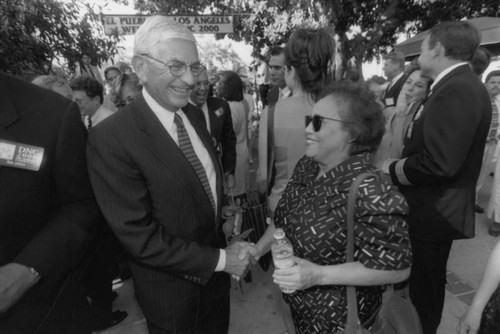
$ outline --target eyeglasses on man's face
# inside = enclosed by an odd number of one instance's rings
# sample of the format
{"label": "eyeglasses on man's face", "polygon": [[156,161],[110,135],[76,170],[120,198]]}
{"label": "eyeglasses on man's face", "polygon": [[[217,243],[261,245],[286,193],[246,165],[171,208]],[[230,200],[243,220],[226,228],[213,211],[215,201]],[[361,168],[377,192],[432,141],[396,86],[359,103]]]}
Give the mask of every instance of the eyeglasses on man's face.
{"label": "eyeglasses on man's face", "polygon": [[307,115],[305,117],[305,122],[306,128],[312,121],[313,130],[316,132],[320,131],[324,119],[326,119],[331,120],[343,123],[348,123],[348,122],[338,119],[326,117],[325,116],[315,115],[311,116]]}
{"label": "eyeglasses on man's face", "polygon": [[285,68],[285,66],[272,65],[268,67],[271,69],[269,70],[274,71],[283,71]]}
{"label": "eyeglasses on man's face", "polygon": [[204,70],[204,66],[200,64],[196,64],[188,65],[182,63],[176,62],[177,63],[168,64],[156,58],[146,54],[141,54],[141,57],[142,56],[155,61],[161,64],[165,67],[169,69],[170,73],[174,76],[180,77],[181,76],[186,72],[188,67],[189,67],[191,72],[194,77],[198,77],[203,71]]}
{"label": "eyeglasses on man's face", "polygon": [[135,97],[131,96],[128,96],[124,98],[125,99],[119,101],[115,103],[115,106],[118,108],[123,108],[130,103],[135,100]]}

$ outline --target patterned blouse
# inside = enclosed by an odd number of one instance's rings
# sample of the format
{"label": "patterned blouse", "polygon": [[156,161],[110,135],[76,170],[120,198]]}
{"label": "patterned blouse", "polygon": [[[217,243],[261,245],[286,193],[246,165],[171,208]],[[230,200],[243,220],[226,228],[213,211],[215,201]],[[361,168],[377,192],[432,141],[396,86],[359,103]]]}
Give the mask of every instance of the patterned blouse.
{"label": "patterned blouse", "polygon": [[[362,154],[351,157],[316,180],[319,170],[318,164],[305,156],[298,163],[275,212],[275,226],[283,228],[294,247],[295,255],[320,265],[332,265],[346,263],[347,231],[346,221],[347,213],[347,201],[349,189],[356,176],[365,171],[379,172],[368,163],[368,155]],[[407,223],[404,218],[408,211],[408,206],[405,199],[393,185],[379,178],[368,178],[360,185],[355,211],[355,259],[368,268],[379,270],[401,270],[411,267],[411,251]],[[333,285],[324,285],[297,291],[292,294],[284,294],[284,299],[289,303],[297,332],[301,334],[333,333],[344,329],[347,316],[347,299],[345,286]],[[384,286],[357,287],[358,310],[361,322],[365,321],[380,307]]]}

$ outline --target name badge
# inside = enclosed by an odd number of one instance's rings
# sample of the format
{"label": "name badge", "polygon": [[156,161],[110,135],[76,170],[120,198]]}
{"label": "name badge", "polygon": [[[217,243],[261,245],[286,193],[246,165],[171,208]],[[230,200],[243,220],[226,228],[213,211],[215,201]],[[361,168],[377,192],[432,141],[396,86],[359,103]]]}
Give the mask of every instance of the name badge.
{"label": "name badge", "polygon": [[224,113],[224,112],[223,108],[220,108],[216,110],[215,113],[218,118],[220,118]]}
{"label": "name badge", "polygon": [[395,105],[394,98],[386,98],[385,100],[385,104],[388,108],[388,106],[393,106]]}
{"label": "name badge", "polygon": [[35,171],[38,171],[41,165],[43,158],[44,152],[44,148],[20,143],[7,141],[0,139],[0,166],[4,166],[23,169]]}

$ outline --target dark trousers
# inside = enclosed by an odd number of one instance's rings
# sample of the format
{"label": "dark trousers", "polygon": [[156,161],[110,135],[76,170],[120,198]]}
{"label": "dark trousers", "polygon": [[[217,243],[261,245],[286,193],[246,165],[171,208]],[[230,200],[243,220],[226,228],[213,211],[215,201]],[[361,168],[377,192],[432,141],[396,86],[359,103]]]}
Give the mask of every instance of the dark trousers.
{"label": "dark trousers", "polygon": [[227,334],[229,326],[230,300],[230,278],[228,274],[221,272],[215,272],[212,276],[200,296],[199,312],[194,318],[196,319],[188,324],[184,324],[182,329],[169,330],[158,327],[146,319],[149,334]]}
{"label": "dark trousers", "polygon": [[445,296],[446,274],[446,267],[452,243],[452,241],[433,243],[412,239],[411,241],[413,256],[413,260],[409,282],[410,297],[419,315],[422,325],[424,334],[435,334],[439,325],[441,319]]}

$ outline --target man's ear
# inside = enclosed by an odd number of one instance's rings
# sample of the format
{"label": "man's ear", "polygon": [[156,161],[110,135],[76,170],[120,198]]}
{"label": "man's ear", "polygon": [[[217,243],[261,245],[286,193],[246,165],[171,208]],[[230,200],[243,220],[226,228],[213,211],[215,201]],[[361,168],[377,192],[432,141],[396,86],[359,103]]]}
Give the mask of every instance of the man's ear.
{"label": "man's ear", "polygon": [[146,64],[144,58],[140,56],[134,55],[132,59],[132,64],[135,71],[142,84],[146,83],[147,82],[147,78],[145,70],[146,70]]}
{"label": "man's ear", "polygon": [[440,42],[436,42],[434,46],[431,50],[433,57],[436,57],[440,55],[445,56],[445,51],[444,47]]}

